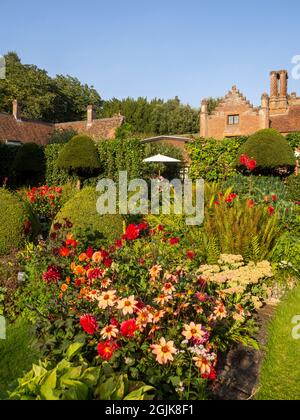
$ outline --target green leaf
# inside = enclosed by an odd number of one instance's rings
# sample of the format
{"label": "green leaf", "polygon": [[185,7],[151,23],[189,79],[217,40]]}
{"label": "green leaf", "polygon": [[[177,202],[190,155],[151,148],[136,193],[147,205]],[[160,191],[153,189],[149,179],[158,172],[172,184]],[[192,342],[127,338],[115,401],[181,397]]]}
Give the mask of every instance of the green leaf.
{"label": "green leaf", "polygon": [[116,378],[111,377],[105,382],[99,385],[97,389],[95,394],[98,400],[111,400],[111,398],[114,392],[116,391],[117,383],[115,379]]}
{"label": "green leaf", "polygon": [[66,359],[70,360],[77,355],[83,346],[85,344],[81,343],[73,343],[68,349],[66,353]]}
{"label": "green leaf", "polygon": [[137,390],[132,392],[123,399],[126,400],[144,400],[146,396],[146,393],[150,391],[154,391],[155,389],[154,387],[145,385]]}
{"label": "green leaf", "polygon": [[59,400],[60,393],[59,391],[55,389],[57,384],[57,372],[55,368],[54,370],[50,371],[48,375],[45,378],[41,387],[40,392],[42,398],[46,400]]}

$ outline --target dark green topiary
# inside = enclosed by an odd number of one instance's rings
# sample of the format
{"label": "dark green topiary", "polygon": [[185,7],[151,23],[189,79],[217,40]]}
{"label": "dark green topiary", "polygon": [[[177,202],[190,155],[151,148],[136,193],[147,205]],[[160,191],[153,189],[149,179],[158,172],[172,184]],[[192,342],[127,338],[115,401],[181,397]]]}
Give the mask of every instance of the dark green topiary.
{"label": "dark green topiary", "polygon": [[298,176],[292,175],[288,178],[287,183],[287,187],[289,194],[289,199],[296,202],[300,202],[300,175]]}
{"label": "dark green topiary", "polygon": [[79,135],[72,138],[66,145],[59,154],[57,166],[58,168],[66,171],[71,174],[76,175],[81,178],[85,178],[98,172],[100,168],[100,161],[98,153],[95,145],[93,141],[90,137],[83,135]]}
{"label": "dark green topiary", "polygon": [[0,255],[8,254],[13,250],[19,250],[23,245],[25,239],[32,239],[37,235],[39,228],[38,223],[27,204],[21,200],[21,198],[16,195],[11,193],[4,189],[0,189],[0,212],[1,216],[0,231]]}
{"label": "dark green topiary", "polygon": [[99,195],[93,187],[87,187],[78,193],[66,203],[56,217],[56,222],[63,223],[65,218],[73,223],[72,231],[81,242],[88,243],[101,244],[101,242],[105,241],[112,243],[117,239],[121,237],[123,233],[123,224],[124,220],[121,215],[101,215],[97,213],[96,205]]}
{"label": "dark green topiary", "polygon": [[13,166],[15,172],[18,180],[19,184],[38,184],[39,181],[41,181],[45,170],[45,161],[44,152],[41,147],[34,143],[28,143],[23,145],[19,148],[14,161]]}
{"label": "dark green topiary", "polygon": [[288,175],[294,171],[296,162],[293,150],[285,138],[280,133],[273,129],[264,129],[249,137],[245,144],[243,144],[239,150],[237,165],[242,172],[245,168],[241,167],[239,160],[241,155],[247,155],[252,159],[256,160],[257,164],[254,174],[269,175]]}

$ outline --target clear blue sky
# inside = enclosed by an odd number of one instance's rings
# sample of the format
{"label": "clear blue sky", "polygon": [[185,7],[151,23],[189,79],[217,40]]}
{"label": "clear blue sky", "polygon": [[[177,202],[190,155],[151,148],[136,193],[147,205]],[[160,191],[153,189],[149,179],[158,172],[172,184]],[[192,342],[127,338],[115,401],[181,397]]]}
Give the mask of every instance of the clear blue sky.
{"label": "clear blue sky", "polygon": [[[248,2],[232,0],[222,1],[180,0],[105,0],[59,0],[46,1],[36,0],[15,0],[10,2],[1,2],[0,45],[0,55],[12,49],[20,55],[24,63],[33,63],[47,70],[50,75],[61,74],[70,74],[95,87],[105,99],[112,97],[140,96],[169,98],[178,95],[183,101],[197,107],[204,96],[223,96],[234,83],[252,101],[257,105],[262,92],[269,91],[269,71],[273,69],[292,69],[291,58],[300,53],[300,0],[253,0]],[[300,81],[290,80],[290,90],[300,92]]]}

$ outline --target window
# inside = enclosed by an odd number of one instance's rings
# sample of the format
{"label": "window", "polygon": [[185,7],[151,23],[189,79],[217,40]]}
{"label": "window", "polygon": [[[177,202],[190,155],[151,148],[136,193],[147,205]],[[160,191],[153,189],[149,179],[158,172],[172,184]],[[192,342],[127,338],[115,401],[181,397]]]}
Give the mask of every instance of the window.
{"label": "window", "polygon": [[228,118],[228,125],[238,125],[239,123],[239,115],[229,115]]}

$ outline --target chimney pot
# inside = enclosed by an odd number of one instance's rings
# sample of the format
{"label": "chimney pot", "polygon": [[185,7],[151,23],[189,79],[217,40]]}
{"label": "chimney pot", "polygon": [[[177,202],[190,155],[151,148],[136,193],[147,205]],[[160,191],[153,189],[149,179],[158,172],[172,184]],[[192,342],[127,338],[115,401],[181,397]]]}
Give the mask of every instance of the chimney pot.
{"label": "chimney pot", "polygon": [[14,100],[13,103],[13,115],[14,117],[17,121],[21,119],[20,117],[21,113],[21,109],[19,104],[17,100]]}
{"label": "chimney pot", "polygon": [[88,105],[87,110],[87,124],[88,126],[92,125],[94,120],[95,120],[95,110],[93,105]]}

